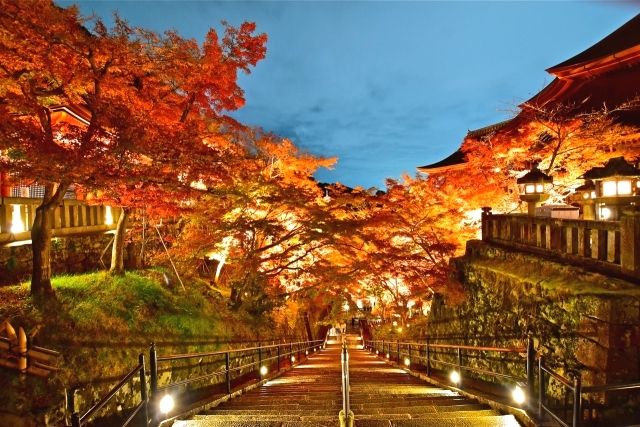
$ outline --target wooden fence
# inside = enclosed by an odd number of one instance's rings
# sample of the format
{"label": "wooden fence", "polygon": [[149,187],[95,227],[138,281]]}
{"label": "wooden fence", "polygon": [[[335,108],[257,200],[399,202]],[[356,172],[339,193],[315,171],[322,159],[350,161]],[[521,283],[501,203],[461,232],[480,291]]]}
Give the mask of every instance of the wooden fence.
{"label": "wooden fence", "polygon": [[609,274],[620,275],[635,280],[640,279],[640,213],[634,211],[622,216],[621,221],[603,221],[560,219],[519,214],[492,214],[490,208],[484,208],[482,219],[482,240],[541,255],[553,256],[585,268]]}
{"label": "wooden fence", "polygon": [[[114,229],[120,213],[120,208],[111,208],[106,206],[88,205],[78,200],[64,199],[55,210],[52,219],[53,237],[62,237],[77,234],[86,234],[104,232]],[[0,201],[0,244],[5,244],[17,241],[29,240],[37,206],[41,203],[40,199],[26,198],[2,197]]]}
{"label": "wooden fence", "polygon": [[17,334],[14,327],[6,320],[0,327],[0,334],[4,333],[6,336],[0,336],[0,366],[15,370],[22,374],[28,374],[42,377],[46,377],[58,369],[57,364],[60,357],[60,353],[37,346],[29,345],[25,331],[22,327],[18,328]]}

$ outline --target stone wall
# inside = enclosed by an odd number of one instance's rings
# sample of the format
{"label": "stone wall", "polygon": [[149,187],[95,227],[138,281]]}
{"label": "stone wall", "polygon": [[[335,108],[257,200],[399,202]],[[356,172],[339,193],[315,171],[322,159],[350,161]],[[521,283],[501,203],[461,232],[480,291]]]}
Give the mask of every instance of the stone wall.
{"label": "stone wall", "polygon": [[[609,384],[640,379],[640,285],[589,272],[532,255],[508,250],[479,241],[469,241],[465,255],[452,261],[458,276],[466,291],[466,300],[458,305],[450,305],[440,298],[435,299],[424,333],[434,342],[458,343],[471,345],[524,346],[528,335],[533,337],[536,349],[554,369],[567,376],[573,371],[580,371],[585,385]],[[521,376],[525,373],[523,360],[517,363],[507,364],[507,373]],[[477,366],[495,369],[506,364],[490,361],[476,361]],[[616,398],[609,396],[593,396],[593,400],[602,401]]]}
{"label": "stone wall", "polygon": [[[103,268],[110,266],[111,248],[106,251],[102,259],[105,265],[101,263],[100,258],[104,251],[109,245],[113,235],[101,233],[99,234],[79,235],[52,239],[52,246],[51,261],[54,274],[73,273],[82,273]],[[30,278],[32,267],[32,259],[31,244],[18,246],[0,247],[0,285],[16,283]],[[136,256],[131,249],[125,250],[125,264],[130,265],[129,259],[133,260]]]}

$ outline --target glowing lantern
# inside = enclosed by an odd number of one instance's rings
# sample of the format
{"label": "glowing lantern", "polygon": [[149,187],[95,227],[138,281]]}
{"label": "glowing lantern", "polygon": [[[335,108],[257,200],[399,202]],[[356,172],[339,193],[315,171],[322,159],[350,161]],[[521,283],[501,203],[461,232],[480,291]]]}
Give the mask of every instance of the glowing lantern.
{"label": "glowing lantern", "polygon": [[595,220],[595,204],[594,200],[596,196],[595,185],[592,180],[586,180],[585,184],[576,188],[575,192],[578,197],[577,202],[582,206],[583,212],[583,219],[588,220]]}
{"label": "glowing lantern", "polygon": [[21,205],[11,205],[12,207],[11,221],[10,232],[13,233],[20,233],[26,231],[25,223],[22,218],[21,209]]}
{"label": "glowing lantern", "polygon": [[604,220],[617,220],[619,219],[622,208],[640,202],[640,169],[629,163],[622,157],[616,157],[608,160],[604,166],[592,168],[581,177],[586,180],[593,180],[595,197],[591,197],[594,201],[596,205],[597,219]]}
{"label": "glowing lantern", "polygon": [[109,206],[105,206],[105,225],[113,225],[114,221],[114,220],[111,207]]}
{"label": "glowing lantern", "polygon": [[537,204],[548,199],[549,195],[548,193],[553,184],[553,180],[551,176],[545,174],[536,167],[535,165],[530,171],[523,176],[517,179],[517,183],[520,191],[520,199],[528,203],[528,216],[535,216],[535,209]]}

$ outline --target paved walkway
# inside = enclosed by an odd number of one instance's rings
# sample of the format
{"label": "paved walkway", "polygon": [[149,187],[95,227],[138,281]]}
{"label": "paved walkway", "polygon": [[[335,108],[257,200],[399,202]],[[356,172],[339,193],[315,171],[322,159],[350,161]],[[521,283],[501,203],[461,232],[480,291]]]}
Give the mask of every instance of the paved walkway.
{"label": "paved walkway", "polygon": [[[348,336],[350,361],[350,388],[351,408],[355,416],[357,427],[446,427],[451,426],[472,427],[515,427],[520,426],[511,415],[503,416],[488,407],[449,390],[438,388],[420,380],[362,349],[356,335]],[[338,414],[342,407],[341,381],[340,344],[337,340],[330,340],[326,349],[309,357],[308,361],[295,367],[279,377],[269,381],[259,388],[194,417],[190,420],[176,421],[173,427],[242,427],[246,426],[273,427],[334,427],[338,425]]]}

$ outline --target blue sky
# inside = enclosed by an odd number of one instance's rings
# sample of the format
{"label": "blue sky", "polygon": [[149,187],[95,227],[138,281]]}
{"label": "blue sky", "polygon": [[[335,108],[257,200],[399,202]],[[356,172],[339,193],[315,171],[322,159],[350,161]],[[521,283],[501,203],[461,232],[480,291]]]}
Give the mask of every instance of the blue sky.
{"label": "blue sky", "polygon": [[79,1],[82,14],[95,13],[108,19],[114,9],[133,24],[159,31],[176,28],[182,35],[201,40],[209,27],[220,28],[220,20],[236,25],[245,20],[257,22],[258,30],[269,35],[267,58],[249,75],[240,77],[247,101],[246,106],[232,115],[246,124],[259,126],[295,141],[299,146],[313,154],[339,157],[336,169],[319,171],[317,178],[322,181],[338,181],[350,186],[384,187],[385,177],[398,178],[404,173],[414,174],[417,166],[440,160],[455,150],[468,130],[485,126],[510,117],[516,105],[539,91],[551,78],[544,70],[582,51],[620,26],[640,11],[640,2],[488,1],[447,2],[393,1],[225,1]]}

